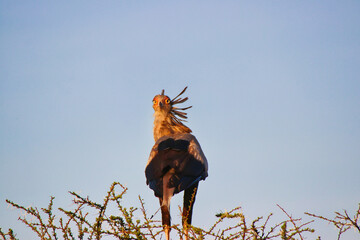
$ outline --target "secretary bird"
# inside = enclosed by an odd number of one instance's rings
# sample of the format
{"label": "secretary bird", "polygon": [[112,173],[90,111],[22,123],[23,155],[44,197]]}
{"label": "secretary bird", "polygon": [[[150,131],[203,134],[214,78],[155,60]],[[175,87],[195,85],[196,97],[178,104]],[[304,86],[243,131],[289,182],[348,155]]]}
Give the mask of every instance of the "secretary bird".
{"label": "secretary bird", "polygon": [[182,221],[185,234],[185,240],[188,238],[188,230],[187,226],[191,224],[192,212],[199,181],[204,180],[208,175],[208,165],[207,160],[196,138],[191,133],[191,129],[184,125],[183,121],[187,118],[187,114],[183,111],[193,106],[181,108],[173,106],[188,101],[188,97],[184,98],[178,98],[187,90],[186,86],[181,93],[171,100],[168,96],[164,95],[164,89],[161,94],[155,96],[153,100],[154,118],[154,124],[153,131],[155,143],[152,149],[146,166],[145,173],[148,185],[154,192],[155,196],[159,198],[162,216],[162,222],[165,232],[166,240],[170,239],[170,230],[171,225],[170,216],[170,201],[172,196],[184,190]]}

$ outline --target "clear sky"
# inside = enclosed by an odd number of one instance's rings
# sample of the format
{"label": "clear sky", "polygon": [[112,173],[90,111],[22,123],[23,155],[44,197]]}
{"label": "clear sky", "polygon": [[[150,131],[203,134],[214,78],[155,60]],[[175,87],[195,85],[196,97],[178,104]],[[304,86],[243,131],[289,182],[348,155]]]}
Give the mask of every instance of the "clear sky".
{"label": "clear sky", "polygon": [[[280,219],[287,218],[275,205],[279,204],[295,216],[310,220],[303,213],[307,211],[334,218],[333,212],[347,209],[353,213],[360,199],[360,1],[352,1],[110,1],[11,1],[1,0],[0,5],[0,228],[12,227],[22,239],[31,239],[31,232],[17,220],[20,213],[8,207],[5,198],[27,206],[46,207],[51,196],[55,196],[55,207],[71,208],[71,198],[67,191],[76,191],[95,200],[101,200],[113,181],[118,181],[130,188],[125,203],[138,206],[137,195],[142,195],[150,213],[158,210],[158,201],[145,183],[144,168],[153,143],[152,128],[152,98],[163,89],[172,98],[186,86],[190,104],[188,125],[200,142],[209,162],[209,178],[200,184],[194,212],[193,224],[202,227],[214,222],[216,212],[241,205],[246,216],[252,218],[272,212]],[[313,226],[324,239],[336,239],[336,232],[333,226],[317,221]],[[173,223],[181,222],[177,207],[183,198],[179,195],[172,200]],[[355,239],[351,232],[344,240]]]}

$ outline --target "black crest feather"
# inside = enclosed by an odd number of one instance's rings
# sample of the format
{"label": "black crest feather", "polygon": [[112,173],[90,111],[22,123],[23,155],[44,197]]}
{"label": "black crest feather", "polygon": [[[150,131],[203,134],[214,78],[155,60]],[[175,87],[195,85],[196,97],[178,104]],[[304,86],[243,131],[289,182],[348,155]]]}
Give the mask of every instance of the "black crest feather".
{"label": "black crest feather", "polygon": [[[187,85],[176,97],[171,100],[172,106],[173,106],[171,111],[172,114],[175,121],[177,122],[186,121],[183,119],[187,119],[187,113],[183,111],[188,109],[192,107],[192,106],[180,108],[174,107],[174,105],[178,104],[183,103],[188,100],[188,97],[182,98],[179,97],[186,91],[187,87]],[[176,118],[179,117],[181,118]]]}

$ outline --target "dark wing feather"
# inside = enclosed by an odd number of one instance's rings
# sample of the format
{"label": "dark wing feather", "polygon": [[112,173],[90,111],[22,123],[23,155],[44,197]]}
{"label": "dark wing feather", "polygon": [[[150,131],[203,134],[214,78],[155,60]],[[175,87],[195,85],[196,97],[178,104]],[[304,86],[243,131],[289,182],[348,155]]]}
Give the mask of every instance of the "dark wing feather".
{"label": "dark wing feather", "polygon": [[180,192],[190,187],[195,183],[206,178],[207,174],[206,165],[189,152],[190,141],[187,139],[176,139],[169,137],[157,143],[157,148],[153,148],[154,153],[150,154],[153,156],[149,161],[147,167],[146,165],[145,174],[147,179],[147,183],[152,190],[154,190],[156,196],[161,197],[163,194],[163,177],[170,172],[171,176],[168,181],[167,186],[169,188],[175,188],[174,193]]}

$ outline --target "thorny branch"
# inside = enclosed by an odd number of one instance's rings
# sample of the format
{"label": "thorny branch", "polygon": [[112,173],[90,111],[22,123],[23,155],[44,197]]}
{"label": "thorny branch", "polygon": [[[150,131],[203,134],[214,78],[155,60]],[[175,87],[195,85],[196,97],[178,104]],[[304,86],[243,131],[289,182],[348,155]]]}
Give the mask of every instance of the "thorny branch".
{"label": "thorny branch", "polygon": [[[163,239],[163,229],[160,221],[154,220],[148,216],[143,199],[139,196],[140,207],[125,207],[123,200],[128,188],[114,181],[101,204],[93,201],[88,197],[84,197],[74,192],[69,192],[73,197],[74,208],[70,210],[58,208],[59,213],[57,217],[53,208],[54,197],[50,197],[50,202],[47,208],[25,207],[9,200],[5,202],[25,213],[18,218],[37,235],[39,239],[55,240],[62,239],[67,240],[80,239],[99,240],[108,237],[119,239],[136,239],[140,240],[151,239]],[[203,239],[226,240],[238,239],[245,240],[272,240],[277,239],[288,240],[305,239],[304,234],[311,234],[315,231],[308,227],[313,221],[302,223],[302,218],[294,218],[278,205],[278,206],[286,215],[288,219],[278,223],[271,223],[272,213],[265,217],[258,217],[253,220],[246,218],[240,206],[231,210],[216,214],[217,220],[209,228],[201,228],[193,226],[186,226],[190,239]],[[344,232],[353,227],[360,232],[359,223],[360,205],[354,217],[350,218],[347,211],[341,214],[337,212],[335,219],[330,219],[310,213],[305,214],[333,223],[339,230],[338,240]],[[11,228],[5,233],[0,227],[0,240],[17,240],[16,235]],[[184,235],[184,229],[179,225],[173,225],[172,228],[181,240]],[[287,224],[292,225],[290,229]]]}
{"label": "thorny branch", "polygon": [[310,213],[306,212],[304,213],[306,214],[313,217],[320,219],[333,224],[339,230],[338,235],[338,240],[340,239],[342,234],[344,233],[352,227],[360,233],[360,220],[359,222],[360,216],[360,202],[353,218],[351,218],[346,210],[343,210],[344,213],[335,212],[336,217],[335,215],[334,219],[330,219],[325,217]]}

